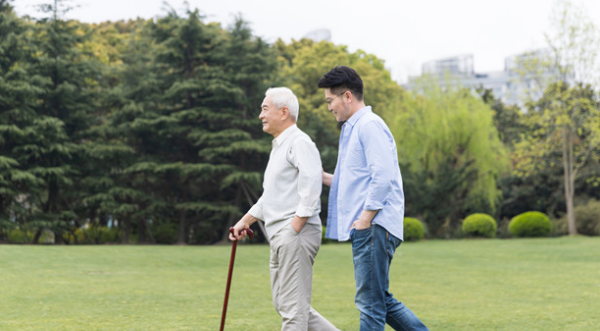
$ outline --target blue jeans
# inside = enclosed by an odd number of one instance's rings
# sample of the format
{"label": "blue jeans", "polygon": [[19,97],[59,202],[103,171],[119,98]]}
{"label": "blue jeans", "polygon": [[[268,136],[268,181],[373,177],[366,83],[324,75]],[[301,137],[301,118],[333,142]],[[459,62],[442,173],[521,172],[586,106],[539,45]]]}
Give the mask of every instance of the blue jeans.
{"label": "blue jeans", "polygon": [[379,225],[372,225],[369,229],[353,230],[351,235],[356,285],[355,303],[360,313],[360,331],[384,331],[386,322],[395,330],[428,330],[415,314],[403,304],[395,299],[389,291],[389,270],[396,248],[401,244],[401,240],[392,235]]}

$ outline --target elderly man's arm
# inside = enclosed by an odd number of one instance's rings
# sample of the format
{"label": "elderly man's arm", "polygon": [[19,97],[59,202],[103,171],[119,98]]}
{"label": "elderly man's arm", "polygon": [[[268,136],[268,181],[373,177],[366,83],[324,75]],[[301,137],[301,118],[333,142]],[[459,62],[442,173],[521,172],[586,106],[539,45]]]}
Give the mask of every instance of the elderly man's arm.
{"label": "elderly man's arm", "polygon": [[292,163],[299,171],[297,187],[300,201],[296,209],[296,214],[292,222],[292,226],[298,234],[311,216],[320,213],[320,198],[322,186],[322,166],[320,156],[318,150],[313,142],[308,139],[300,138],[294,142],[293,150]]}
{"label": "elderly man's arm", "polygon": [[263,219],[263,215],[262,210],[263,201],[262,196],[251,208],[233,227],[234,232],[229,234],[229,239],[233,241],[240,240],[244,238],[247,233],[242,230],[249,229],[251,225],[260,219]]}
{"label": "elderly man's arm", "polygon": [[333,174],[328,173],[323,170],[322,175],[322,179],[323,185],[330,187],[331,187],[332,182],[334,177]]}
{"label": "elderly man's arm", "polygon": [[229,234],[229,239],[233,241],[239,240],[243,239],[246,235],[247,232],[243,232],[244,230],[249,229],[251,224],[252,224],[259,220],[250,214],[246,213],[233,227],[234,232]]}

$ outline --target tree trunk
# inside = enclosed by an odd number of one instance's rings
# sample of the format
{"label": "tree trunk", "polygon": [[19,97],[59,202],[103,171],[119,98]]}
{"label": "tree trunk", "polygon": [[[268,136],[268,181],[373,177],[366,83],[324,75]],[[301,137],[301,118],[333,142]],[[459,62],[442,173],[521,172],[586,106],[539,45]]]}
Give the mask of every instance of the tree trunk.
{"label": "tree trunk", "polygon": [[63,235],[62,231],[61,233],[55,233],[55,237],[54,244],[57,245],[64,245],[65,243],[63,236]]}
{"label": "tree trunk", "polygon": [[574,167],[573,150],[573,139],[572,132],[567,128],[563,129],[562,149],[563,159],[564,177],[565,195],[567,214],[569,235],[573,236],[577,234],[575,219],[573,202],[574,196],[574,180],[573,171]]}
{"label": "tree trunk", "polygon": [[156,241],[152,233],[149,222],[147,218],[144,218],[142,222],[145,230],[148,236],[149,240],[150,243],[155,244],[156,244]]}
{"label": "tree trunk", "polygon": [[123,220],[123,232],[122,230],[123,235],[121,239],[121,243],[124,244],[128,244],[131,230],[130,221],[128,217],[124,217]]}
{"label": "tree trunk", "polygon": [[43,229],[37,229],[37,230],[32,240],[32,244],[37,244],[39,241],[39,239],[42,233]]}
{"label": "tree trunk", "polygon": [[180,211],[178,229],[178,234],[177,245],[182,245],[186,244],[186,211],[182,210]]}

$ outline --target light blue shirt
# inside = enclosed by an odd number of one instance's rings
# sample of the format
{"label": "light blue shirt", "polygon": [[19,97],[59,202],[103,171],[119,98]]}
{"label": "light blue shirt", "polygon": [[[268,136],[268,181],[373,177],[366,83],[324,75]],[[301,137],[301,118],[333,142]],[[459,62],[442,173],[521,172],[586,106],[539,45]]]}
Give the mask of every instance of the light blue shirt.
{"label": "light blue shirt", "polygon": [[395,141],[388,127],[380,117],[372,112],[371,107],[367,106],[357,112],[343,125],[340,137],[337,164],[331,186],[329,198],[327,231],[325,237],[342,241],[349,241],[352,223],[357,220],[363,210],[379,210],[372,222],[384,228],[397,238],[403,240],[404,194]]}

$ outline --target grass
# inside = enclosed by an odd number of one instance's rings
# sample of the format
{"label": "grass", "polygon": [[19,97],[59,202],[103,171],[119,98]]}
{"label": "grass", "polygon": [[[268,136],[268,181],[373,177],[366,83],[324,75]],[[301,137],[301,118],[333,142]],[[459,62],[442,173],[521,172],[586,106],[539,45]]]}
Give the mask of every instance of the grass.
{"label": "grass", "polygon": [[[219,326],[231,246],[20,246],[0,245],[0,330],[86,330],[218,330]],[[566,237],[545,239],[428,241],[402,244],[392,265],[390,290],[419,316],[431,330],[600,330],[600,238]],[[239,245],[229,306],[226,331],[280,330],[280,320],[271,303],[268,267],[269,246],[257,245]],[[358,313],[353,303],[354,287],[351,248],[348,244],[327,244],[322,247],[315,264],[313,306],[341,330],[358,330]]]}

